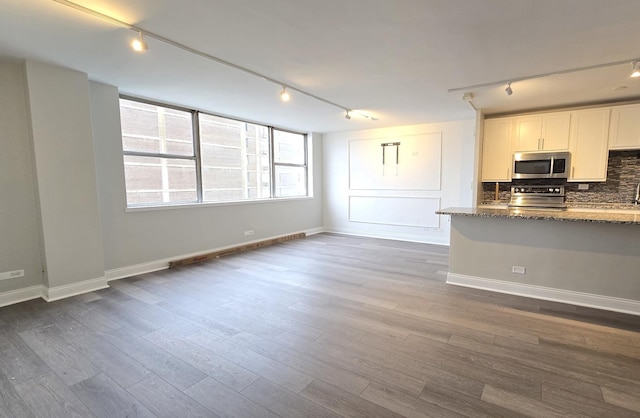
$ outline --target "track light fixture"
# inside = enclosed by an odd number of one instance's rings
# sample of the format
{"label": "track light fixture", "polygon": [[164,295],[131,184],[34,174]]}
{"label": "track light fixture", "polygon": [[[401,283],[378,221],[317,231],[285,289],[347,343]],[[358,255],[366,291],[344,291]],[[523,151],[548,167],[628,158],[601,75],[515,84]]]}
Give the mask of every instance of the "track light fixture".
{"label": "track light fixture", "polygon": [[147,50],[148,49],[148,45],[144,39],[143,32],[139,30],[139,34],[138,38],[134,39],[131,43],[132,48],[137,52],[142,52]]}
{"label": "track light fixture", "polygon": [[346,109],[345,110],[345,119],[349,120],[351,119],[350,110]]}
{"label": "track light fixture", "polygon": [[637,78],[635,77],[640,77],[640,60],[634,60],[632,63],[633,70],[632,71],[631,77]]}
{"label": "track light fixture", "polygon": [[507,87],[505,89],[506,94],[509,96],[511,96],[513,93],[513,91],[511,87],[511,82],[509,82]]}
{"label": "track light fixture", "polygon": [[286,87],[287,86],[282,86],[282,90],[280,94],[280,97],[282,101],[287,102],[290,100],[290,94],[287,92]]}
{"label": "track light fixture", "polygon": [[[281,81],[258,72],[196,49],[156,33],[151,32],[139,27],[120,20],[92,9],[73,2],[68,0],[52,0],[58,3],[84,13],[90,15],[117,26],[131,30],[140,33],[137,39],[132,42],[132,47],[137,51],[145,51],[148,47],[143,38],[146,36],[189,53],[245,73],[277,85],[283,86],[283,90],[280,95],[282,100],[286,101],[285,97],[290,97],[287,90],[292,90],[334,107],[347,111],[346,119],[350,119],[349,108],[296,87],[289,86],[285,88],[285,84]],[[361,113],[360,114],[371,120],[377,120],[377,118]]]}

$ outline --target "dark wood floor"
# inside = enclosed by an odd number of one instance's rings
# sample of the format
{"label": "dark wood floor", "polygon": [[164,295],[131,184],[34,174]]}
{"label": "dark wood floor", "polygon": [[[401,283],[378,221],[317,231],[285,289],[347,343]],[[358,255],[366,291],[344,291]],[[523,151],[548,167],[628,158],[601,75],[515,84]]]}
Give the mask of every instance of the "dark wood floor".
{"label": "dark wood floor", "polygon": [[336,417],[568,417],[640,417],[640,318],[445,285],[448,249],[431,245],[322,234],[193,266],[111,282],[111,288],[48,304],[40,300],[0,308],[0,417],[8,417]]}

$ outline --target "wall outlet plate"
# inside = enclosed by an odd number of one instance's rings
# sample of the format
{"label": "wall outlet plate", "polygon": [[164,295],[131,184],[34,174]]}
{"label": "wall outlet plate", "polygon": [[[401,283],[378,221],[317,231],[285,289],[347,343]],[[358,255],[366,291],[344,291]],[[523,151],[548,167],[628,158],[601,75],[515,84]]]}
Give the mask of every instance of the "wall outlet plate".
{"label": "wall outlet plate", "polygon": [[526,268],[521,266],[512,266],[512,273],[521,274],[526,274]]}
{"label": "wall outlet plate", "polygon": [[24,276],[24,270],[22,269],[18,270],[0,273],[0,280],[12,279],[22,277]]}
{"label": "wall outlet plate", "polygon": [[254,231],[252,230],[246,230],[248,231],[244,231],[244,235],[247,236],[253,235],[254,233]]}
{"label": "wall outlet plate", "polygon": [[589,190],[589,184],[579,184],[578,186],[578,190],[584,191]]}

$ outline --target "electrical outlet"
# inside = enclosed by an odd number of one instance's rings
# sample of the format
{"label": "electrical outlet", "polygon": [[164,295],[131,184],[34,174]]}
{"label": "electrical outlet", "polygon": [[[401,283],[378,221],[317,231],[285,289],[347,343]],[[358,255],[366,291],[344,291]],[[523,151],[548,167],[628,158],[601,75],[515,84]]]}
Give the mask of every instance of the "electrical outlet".
{"label": "electrical outlet", "polygon": [[583,191],[589,190],[589,184],[579,184],[578,186],[578,190]]}
{"label": "electrical outlet", "polygon": [[253,235],[254,233],[254,231],[252,230],[246,230],[248,231],[244,231],[244,235],[247,236]]}
{"label": "electrical outlet", "polygon": [[22,269],[20,270],[12,271],[1,273],[0,274],[0,280],[11,279],[22,277],[24,276],[24,270]]}
{"label": "electrical outlet", "polygon": [[512,273],[521,274],[526,274],[526,268],[521,266],[512,266]]}

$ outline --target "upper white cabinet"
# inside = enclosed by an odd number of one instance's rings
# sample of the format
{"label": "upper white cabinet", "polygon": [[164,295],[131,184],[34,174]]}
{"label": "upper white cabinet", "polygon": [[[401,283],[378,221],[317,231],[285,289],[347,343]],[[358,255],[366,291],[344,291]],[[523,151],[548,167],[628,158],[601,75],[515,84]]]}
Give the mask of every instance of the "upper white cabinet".
{"label": "upper white cabinet", "polygon": [[513,152],[524,151],[551,150],[569,150],[569,142],[571,118],[571,112],[557,112],[545,114],[524,116],[515,118],[515,128],[513,146]]}
{"label": "upper white cabinet", "polygon": [[617,106],[612,108],[611,113],[611,119],[609,149],[640,149],[640,104]]}
{"label": "upper white cabinet", "polygon": [[512,144],[513,122],[513,118],[501,118],[497,119],[484,120],[484,130],[482,156],[482,182],[507,182],[511,181]]}
{"label": "upper white cabinet", "polygon": [[607,172],[609,128],[610,108],[598,108],[576,111],[572,112],[571,119],[570,149],[571,153],[571,169],[569,181],[605,181]]}

